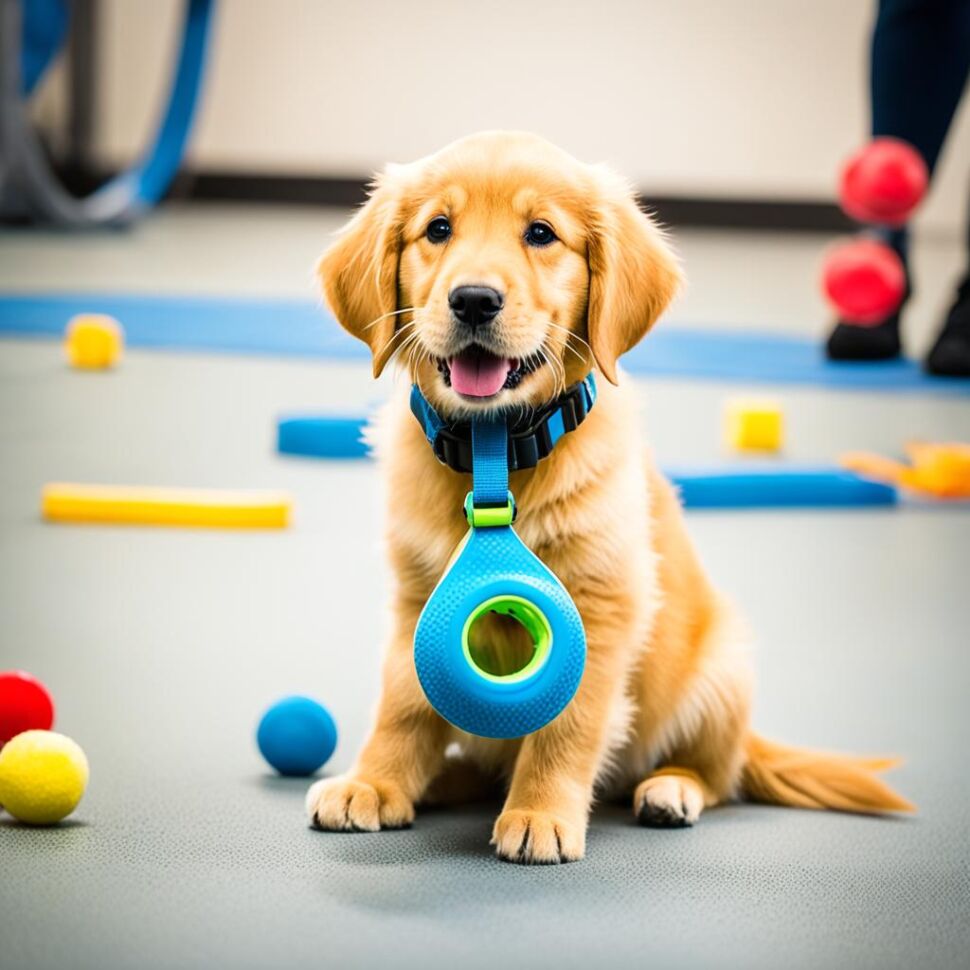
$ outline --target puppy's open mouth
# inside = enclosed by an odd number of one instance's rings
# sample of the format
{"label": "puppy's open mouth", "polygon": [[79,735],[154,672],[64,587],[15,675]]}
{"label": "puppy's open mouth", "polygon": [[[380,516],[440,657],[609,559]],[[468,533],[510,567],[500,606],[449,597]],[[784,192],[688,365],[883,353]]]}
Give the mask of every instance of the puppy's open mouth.
{"label": "puppy's open mouth", "polygon": [[462,396],[481,399],[491,397],[503,390],[516,388],[524,377],[536,370],[541,363],[541,358],[534,354],[522,359],[516,358],[499,357],[476,345],[472,345],[453,357],[447,358],[436,358],[436,365],[446,385]]}

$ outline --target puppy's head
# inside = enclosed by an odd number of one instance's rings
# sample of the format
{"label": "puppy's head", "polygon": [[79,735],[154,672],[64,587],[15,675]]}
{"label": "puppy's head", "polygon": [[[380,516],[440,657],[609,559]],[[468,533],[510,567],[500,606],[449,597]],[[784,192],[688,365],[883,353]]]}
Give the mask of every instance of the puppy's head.
{"label": "puppy's head", "polygon": [[605,169],[584,165],[534,135],[485,132],[462,140],[430,157],[406,166],[393,166],[377,179],[371,197],[320,260],[319,271],[327,300],[343,327],[370,346],[376,376],[393,357],[401,362],[439,412],[461,418],[479,411],[543,404],[596,365],[606,378],[615,383],[617,358],[640,340],[670,301],[680,281],[679,269],[656,226],[637,206],[628,188]]}

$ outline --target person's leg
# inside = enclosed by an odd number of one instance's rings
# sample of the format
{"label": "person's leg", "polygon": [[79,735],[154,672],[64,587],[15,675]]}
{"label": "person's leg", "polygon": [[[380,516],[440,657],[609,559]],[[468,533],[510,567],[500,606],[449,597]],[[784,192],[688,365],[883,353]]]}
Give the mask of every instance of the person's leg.
{"label": "person's leg", "polygon": [[927,358],[926,367],[933,373],[943,376],[970,376],[970,214],[968,214],[967,269],[963,279],[958,288],[956,298],[947,315],[940,333]]}
{"label": "person's leg", "polygon": [[[871,45],[870,82],[873,137],[892,136],[909,142],[920,152],[932,173],[970,71],[970,2],[966,0],[880,0]],[[898,355],[900,348],[898,311],[877,327],[865,328],[838,323],[827,344],[828,355],[837,359],[882,359]],[[880,233],[907,263],[907,234],[905,229]]]}

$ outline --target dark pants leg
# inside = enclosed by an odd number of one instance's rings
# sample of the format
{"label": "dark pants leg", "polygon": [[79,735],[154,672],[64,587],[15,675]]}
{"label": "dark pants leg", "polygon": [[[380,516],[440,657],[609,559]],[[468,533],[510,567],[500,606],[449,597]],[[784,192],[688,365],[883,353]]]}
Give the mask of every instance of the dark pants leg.
{"label": "dark pants leg", "polygon": [[[892,136],[909,142],[920,152],[932,174],[970,72],[970,0],[880,0],[871,44],[871,128],[873,136]],[[905,259],[906,239],[905,229],[892,234],[892,241]]]}
{"label": "dark pants leg", "polygon": [[[932,174],[970,72],[970,0],[880,0],[872,37],[870,66],[871,128],[873,136],[893,136],[912,144],[923,157]],[[899,310],[877,326],[865,329],[839,322],[826,343],[827,354],[834,359],[875,360],[895,357],[900,353]],[[908,236],[906,228],[890,230],[876,228],[878,233],[895,248],[906,264]],[[930,369],[937,370],[931,354]]]}

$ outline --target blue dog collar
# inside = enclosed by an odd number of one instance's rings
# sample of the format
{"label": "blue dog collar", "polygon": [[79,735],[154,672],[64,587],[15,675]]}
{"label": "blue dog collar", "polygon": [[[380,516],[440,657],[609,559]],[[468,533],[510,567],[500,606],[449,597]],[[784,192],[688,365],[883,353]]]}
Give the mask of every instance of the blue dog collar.
{"label": "blue dog collar", "polygon": [[[551,453],[559,439],[565,434],[576,429],[585,419],[595,403],[597,392],[594,376],[591,372],[585,379],[571,386],[557,399],[531,412],[525,417],[507,425],[508,446],[507,467],[509,471],[532,468]],[[424,397],[417,385],[413,385],[410,402],[412,413],[420,423],[437,459],[455,471],[467,473],[473,471],[472,422],[449,423],[442,419]]]}

